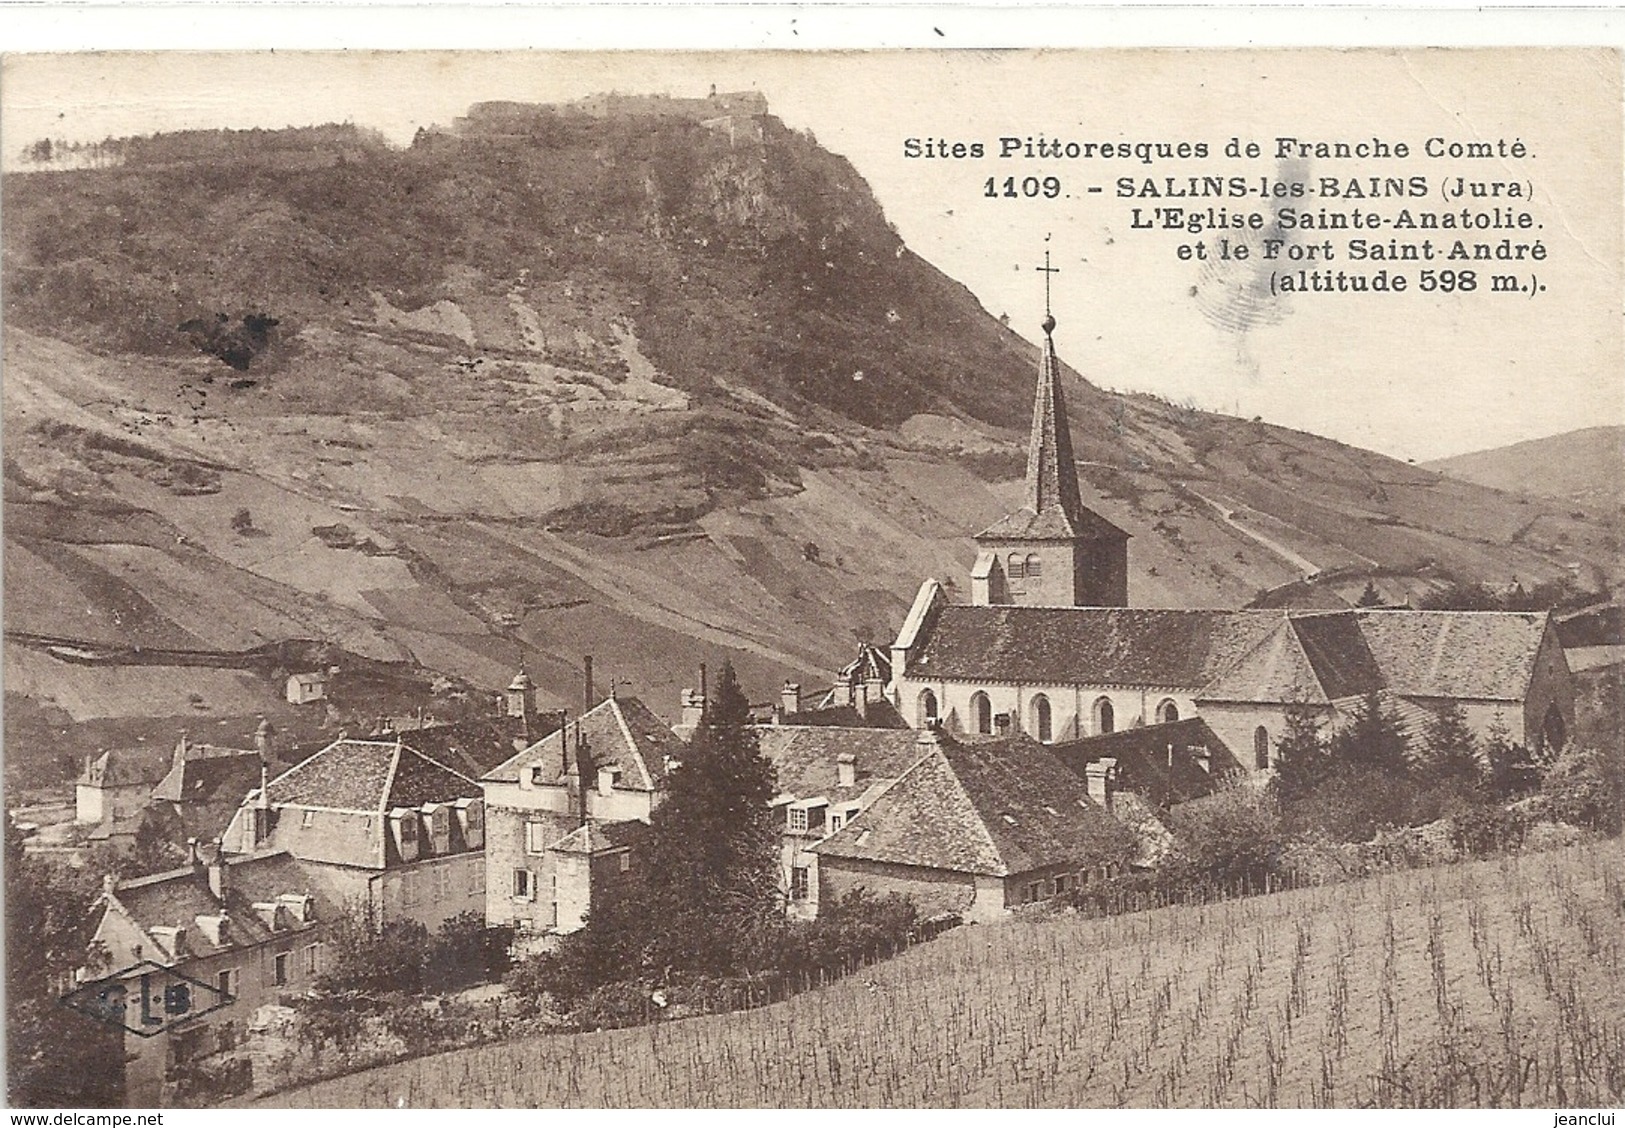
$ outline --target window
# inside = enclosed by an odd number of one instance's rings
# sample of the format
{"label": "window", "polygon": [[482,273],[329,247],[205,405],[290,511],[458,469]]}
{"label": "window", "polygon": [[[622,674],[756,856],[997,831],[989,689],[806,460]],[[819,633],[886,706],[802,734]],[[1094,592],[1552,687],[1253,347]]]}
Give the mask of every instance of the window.
{"label": "window", "polygon": [[830,817],[830,833],[832,834],[839,831],[843,825],[843,817],[839,814],[832,814]]}
{"label": "window", "polygon": [[808,828],[808,812],[805,808],[791,807],[788,812],[788,830],[793,833],[806,832]]}
{"label": "window", "polygon": [[545,782],[543,766],[538,765],[530,767],[530,782],[532,786],[542,786]]}
{"label": "window", "polygon": [[452,871],[450,865],[440,865],[434,870],[436,895],[441,900],[449,899],[452,894]]}
{"label": "window", "polygon": [[402,875],[401,882],[401,901],[404,908],[416,905],[417,895],[415,873],[407,872]]}
{"label": "window", "polygon": [[275,986],[286,986],[288,983],[290,952],[283,952],[274,955],[273,982]]}
{"label": "window", "polygon": [[972,696],[970,704],[971,708],[972,731],[979,734],[990,734],[992,730],[992,714],[990,701],[985,693],[979,691]]}
{"label": "window", "polygon": [[538,821],[528,821],[526,825],[526,852],[533,854],[541,854],[545,852],[547,845],[546,824]]}
{"label": "window", "polygon": [[624,851],[618,856],[618,864],[619,872],[624,873],[628,872],[630,868],[630,852]]}
{"label": "window", "polygon": [[1053,738],[1051,705],[1045,695],[1039,694],[1033,700],[1031,705],[1032,719],[1032,733],[1040,742],[1049,743]]}
{"label": "window", "polygon": [[514,899],[529,900],[534,899],[534,884],[532,871],[524,869],[514,869],[512,885]]}
{"label": "window", "polygon": [[1258,726],[1255,731],[1254,738],[1255,767],[1259,769],[1265,769],[1270,766],[1269,743],[1269,736],[1267,730],[1264,726]]}
{"label": "window", "polygon": [[240,978],[240,969],[233,968],[220,971],[217,976],[217,987],[220,992],[229,999],[235,999],[238,994]]}
{"label": "window", "polygon": [[1012,553],[1008,556],[1007,567],[1007,574],[1010,580],[1019,580],[1025,578],[1025,568],[1024,559],[1020,554]]}
{"label": "window", "polygon": [[1036,579],[1042,577],[1042,566],[1040,557],[1036,554],[1030,554],[1026,557],[1025,566],[1026,574],[1027,578]]}
{"label": "window", "polygon": [[301,824],[302,828],[308,828],[314,825],[315,819],[315,811],[307,809],[303,813]]}
{"label": "window", "polygon": [[559,916],[559,901],[558,878],[556,873],[551,876],[551,898],[549,927],[557,927]]}
{"label": "window", "polygon": [[1027,885],[1026,893],[1026,899],[1029,903],[1038,901],[1042,899],[1042,882],[1034,882]]}
{"label": "window", "polygon": [[235,1048],[238,1041],[237,1023],[228,1021],[216,1026],[216,1052],[226,1052]]}
{"label": "window", "polygon": [[919,727],[924,728],[928,727],[937,721],[939,714],[939,709],[937,699],[933,691],[926,689],[921,694],[919,698],[918,715]]}
{"label": "window", "polygon": [[1158,707],[1156,714],[1158,723],[1173,723],[1179,721],[1179,711],[1176,703],[1171,699],[1165,699]]}
{"label": "window", "polygon": [[1055,888],[1057,896],[1063,894],[1068,890],[1070,883],[1069,875],[1058,875],[1055,880]]}
{"label": "window", "polygon": [[400,832],[400,838],[403,843],[416,843],[418,835],[417,817],[415,813],[407,813],[399,818]]}
{"label": "window", "polygon": [[486,889],[486,866],[482,863],[471,868],[470,875],[470,892],[475,893],[484,893]]}
{"label": "window", "polygon": [[305,958],[304,964],[306,973],[312,976],[316,975],[320,969],[320,944],[313,944],[306,947],[304,952]]}
{"label": "window", "polygon": [[791,900],[796,901],[806,901],[809,897],[809,867],[796,866],[791,869]]}
{"label": "window", "polygon": [[1110,700],[1104,696],[1096,700],[1094,708],[1095,730],[1097,735],[1110,733],[1114,731],[1114,711]]}

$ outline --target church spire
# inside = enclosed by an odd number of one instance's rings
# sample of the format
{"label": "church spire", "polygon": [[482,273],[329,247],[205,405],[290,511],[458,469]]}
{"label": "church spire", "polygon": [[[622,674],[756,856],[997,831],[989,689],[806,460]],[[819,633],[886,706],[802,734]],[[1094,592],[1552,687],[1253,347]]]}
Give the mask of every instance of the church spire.
{"label": "church spire", "polygon": [[1026,477],[1026,506],[1035,514],[1043,514],[1047,510],[1058,509],[1075,531],[1080,526],[1082,505],[1077,482],[1075,462],[1057,358],[1052,335],[1056,324],[1053,315],[1047,313],[1043,322],[1044,340],[1032,422]]}

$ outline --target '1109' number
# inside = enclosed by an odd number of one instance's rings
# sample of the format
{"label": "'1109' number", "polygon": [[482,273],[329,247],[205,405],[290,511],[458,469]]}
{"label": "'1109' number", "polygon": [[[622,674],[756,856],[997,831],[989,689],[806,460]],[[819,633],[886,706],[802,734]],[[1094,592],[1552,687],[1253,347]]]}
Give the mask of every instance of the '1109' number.
{"label": "'1109' number", "polygon": [[1061,182],[1058,176],[1029,176],[1024,178],[1007,177],[1002,180],[991,177],[986,180],[984,187],[984,195],[989,198],[1039,198],[1055,199],[1061,195]]}

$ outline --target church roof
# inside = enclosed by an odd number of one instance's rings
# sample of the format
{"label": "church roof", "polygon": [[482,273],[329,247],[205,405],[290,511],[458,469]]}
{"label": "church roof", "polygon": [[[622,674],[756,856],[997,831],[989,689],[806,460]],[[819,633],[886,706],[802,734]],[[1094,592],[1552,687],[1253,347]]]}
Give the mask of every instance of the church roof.
{"label": "church roof", "polygon": [[1090,864],[1121,832],[1114,820],[1087,797],[1087,785],[1040,745],[1023,735],[992,742],[963,743],[929,729],[920,734],[922,758],[839,832],[812,848],[820,855],[1003,877],[1026,873],[1053,865]]}
{"label": "church roof", "polygon": [[1282,623],[1281,612],[1010,606],[944,606],[908,666],[909,675],[922,679],[985,680],[1040,684],[1078,684],[1197,688],[1207,684]]}
{"label": "church roof", "polygon": [[1536,657],[1547,630],[1549,615],[1543,612],[1472,612],[1376,610],[1355,612],[1361,632],[1391,691],[1404,696],[1521,701],[1527,692]]}

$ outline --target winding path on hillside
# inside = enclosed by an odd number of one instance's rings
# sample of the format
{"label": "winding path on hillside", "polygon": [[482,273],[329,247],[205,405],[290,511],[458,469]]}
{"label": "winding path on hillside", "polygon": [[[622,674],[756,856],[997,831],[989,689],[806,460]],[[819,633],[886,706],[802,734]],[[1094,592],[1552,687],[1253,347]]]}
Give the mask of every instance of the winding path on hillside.
{"label": "winding path on hillside", "polygon": [[1306,579],[1321,571],[1321,566],[1260,532],[1241,523],[1235,517],[1236,511],[1192,489],[1192,494],[1215,509],[1226,523],[1247,537],[1299,570]]}

